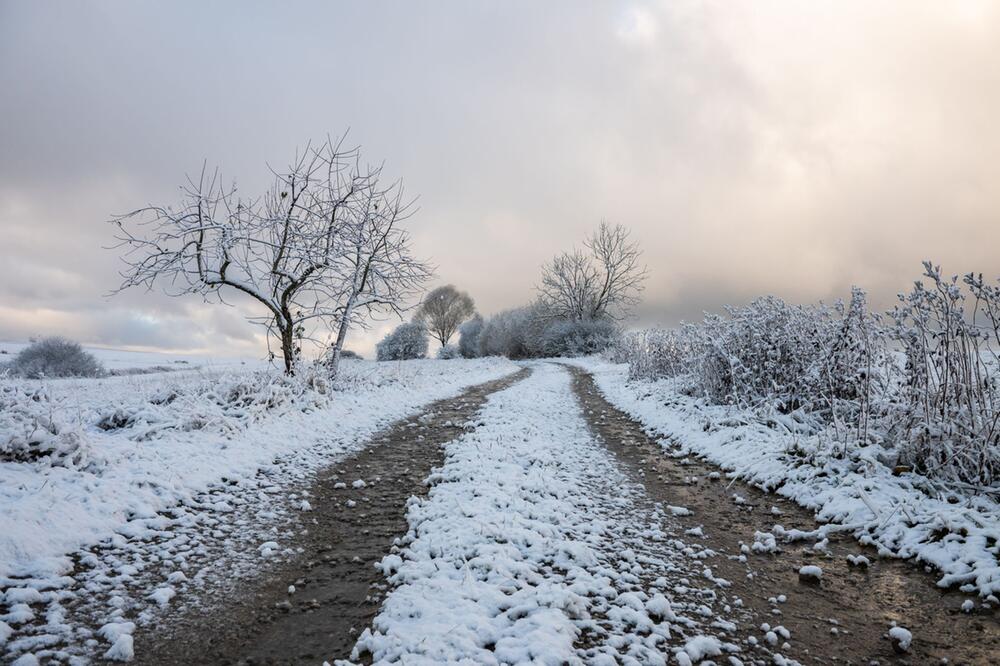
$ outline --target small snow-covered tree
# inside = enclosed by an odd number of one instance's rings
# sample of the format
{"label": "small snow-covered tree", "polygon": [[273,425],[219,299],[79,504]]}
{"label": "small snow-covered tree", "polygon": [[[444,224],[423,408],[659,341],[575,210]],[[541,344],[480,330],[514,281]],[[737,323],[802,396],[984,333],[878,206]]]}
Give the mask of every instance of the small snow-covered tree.
{"label": "small snow-covered tree", "polygon": [[149,206],[112,218],[127,267],[119,291],[139,285],[148,289],[158,286],[171,295],[197,294],[210,301],[223,302],[226,295],[240,293],[261,305],[267,314],[250,319],[265,325],[270,338],[279,343],[286,373],[293,373],[305,339],[315,339],[318,332],[335,326],[338,331],[330,359],[331,374],[335,374],[348,328],[378,310],[401,312],[431,273],[430,268],[412,256],[407,235],[399,227],[412,211],[398,183],[381,184],[381,168],[363,168],[358,149],[343,149],[342,141],[328,140],[317,147],[307,146],[284,171],[276,172],[271,187],[259,198],[239,195],[235,185],[225,185],[218,171],[187,182],[180,206]]}
{"label": "small snow-covered tree", "polygon": [[438,340],[443,348],[461,324],[475,313],[475,306],[473,300],[467,293],[459,291],[452,285],[445,285],[434,289],[428,293],[416,312],[415,319],[424,323],[430,334]]}
{"label": "small snow-covered tree", "polygon": [[12,374],[32,379],[45,378],[80,377],[98,377],[104,375],[104,369],[94,356],[84,350],[80,344],[61,337],[49,337],[34,342],[19,352],[9,365]]}
{"label": "small snow-covered tree", "polygon": [[460,358],[462,357],[458,346],[454,344],[448,344],[439,348],[436,355],[437,359],[446,360]]}
{"label": "small snow-covered tree", "polygon": [[407,360],[425,358],[428,347],[428,336],[426,328],[419,322],[402,323],[376,345],[377,361]]}
{"label": "small snow-covered tree", "polygon": [[602,221],[597,231],[584,242],[584,249],[559,254],[543,267],[541,284],[537,288],[540,300],[551,317],[579,321],[604,318],[619,319],[627,315],[631,307],[638,303],[638,296],[647,271],[639,262],[641,251],[636,242],[630,240],[630,232],[622,225],[611,225]]}
{"label": "small snow-covered tree", "polygon": [[474,358],[480,356],[479,339],[484,324],[483,319],[480,315],[476,315],[462,324],[459,329],[459,350],[462,356],[466,358]]}

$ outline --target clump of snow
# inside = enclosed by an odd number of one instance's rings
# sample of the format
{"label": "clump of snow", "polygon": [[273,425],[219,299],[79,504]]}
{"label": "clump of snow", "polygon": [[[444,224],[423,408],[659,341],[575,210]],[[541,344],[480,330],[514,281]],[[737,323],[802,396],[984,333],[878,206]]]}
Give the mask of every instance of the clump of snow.
{"label": "clump of snow", "polygon": [[164,586],[157,589],[147,597],[161,606],[166,606],[173,597],[176,596],[176,590],[169,586]]}
{"label": "clump of snow", "polygon": [[863,555],[848,554],[846,558],[848,562],[851,566],[866,568],[871,564],[870,559]]}
{"label": "clump of snow", "polygon": [[823,572],[821,567],[814,565],[807,565],[801,567],[798,572],[799,579],[804,582],[817,583],[822,579]]}
{"label": "clump of snow", "polygon": [[888,635],[892,643],[894,650],[899,653],[903,653],[908,652],[911,646],[913,638],[912,633],[908,630],[899,626],[895,626],[889,629]]}
{"label": "clump of snow", "polygon": [[112,646],[105,653],[103,658],[113,661],[127,662],[133,660],[134,656],[134,650],[133,637],[128,634],[122,634],[117,639]]}

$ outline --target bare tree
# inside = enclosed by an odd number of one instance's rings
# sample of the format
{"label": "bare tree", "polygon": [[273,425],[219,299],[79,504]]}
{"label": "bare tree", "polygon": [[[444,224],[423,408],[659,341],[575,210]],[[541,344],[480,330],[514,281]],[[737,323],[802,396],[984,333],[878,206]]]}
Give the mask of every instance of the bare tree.
{"label": "bare tree", "polygon": [[452,285],[444,285],[433,290],[427,295],[416,312],[415,320],[423,322],[432,336],[438,340],[443,348],[461,324],[475,314],[475,306],[473,300],[467,293],[459,291]]}
{"label": "bare tree", "polygon": [[224,186],[219,170],[187,182],[180,207],[150,206],[112,218],[127,267],[119,291],[135,286],[160,287],[169,295],[199,294],[207,301],[224,303],[224,294],[242,293],[264,307],[266,314],[249,318],[266,326],[269,340],[278,340],[286,373],[294,373],[303,340],[316,340],[319,332],[338,326],[334,370],[349,326],[376,310],[401,311],[430,275],[431,268],[411,257],[408,238],[398,225],[412,213],[412,205],[404,201],[400,184],[380,185],[381,168],[362,168],[359,151],[329,139],[317,147],[307,146],[284,172],[274,172],[274,184],[260,198],[246,199],[238,195],[236,185]]}
{"label": "bare tree", "polygon": [[537,288],[542,302],[550,316],[579,321],[609,318],[617,320],[623,318],[638,301],[647,272],[639,263],[641,252],[637,243],[631,241],[629,231],[622,225],[611,225],[602,221],[597,231],[584,242],[584,249],[559,254],[543,267],[541,285]]}
{"label": "bare tree", "polygon": [[407,306],[423,287],[424,282],[433,276],[433,268],[428,264],[417,260],[410,254],[409,235],[398,225],[409,216],[411,204],[404,202],[401,188],[396,185],[387,190],[373,189],[366,193],[356,211],[355,221],[341,237],[345,251],[339,262],[343,290],[341,294],[342,309],[339,313],[338,333],[332,345],[328,347],[325,359],[332,377],[338,373],[343,348],[350,326],[355,325],[365,326],[372,315],[381,312],[389,312],[401,317]]}

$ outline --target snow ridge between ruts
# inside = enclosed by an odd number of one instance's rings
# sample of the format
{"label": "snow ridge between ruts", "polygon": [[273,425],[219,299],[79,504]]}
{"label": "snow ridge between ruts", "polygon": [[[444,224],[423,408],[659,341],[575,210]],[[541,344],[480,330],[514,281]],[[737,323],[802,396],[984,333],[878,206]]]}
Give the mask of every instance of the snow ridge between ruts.
{"label": "snow ridge between ruts", "polygon": [[[669,588],[664,577],[645,587],[640,578],[679,571],[685,557],[670,555],[669,538],[657,526],[668,520],[659,509],[644,514],[633,501],[637,492],[616,467],[616,461],[591,435],[570,387],[568,371],[552,364],[534,364],[532,376],[491,397],[474,422],[477,429],[446,445],[446,462],[427,479],[432,487],[426,499],[411,498],[408,512],[409,532],[379,564],[393,587],[372,625],[360,637],[351,659],[369,655],[375,663],[560,664],[598,663],[666,664],[672,649],[679,663],[688,663],[684,639],[693,633],[710,655],[739,649],[712,636],[700,636],[699,623],[678,613],[706,608],[702,600],[715,598],[714,590],[689,590],[698,603],[671,602],[660,592]],[[673,648],[664,647],[673,634],[680,634]]]}

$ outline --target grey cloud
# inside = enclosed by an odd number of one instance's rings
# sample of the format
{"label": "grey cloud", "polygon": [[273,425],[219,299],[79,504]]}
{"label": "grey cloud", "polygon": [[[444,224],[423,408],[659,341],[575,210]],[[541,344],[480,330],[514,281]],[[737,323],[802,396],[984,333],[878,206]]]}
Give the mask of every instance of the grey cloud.
{"label": "grey cloud", "polygon": [[[197,301],[134,292],[105,300],[117,283],[108,215],[177,198],[177,186],[207,160],[252,193],[267,181],[266,163],[282,165],[304,141],[351,127],[351,139],[421,200],[412,225],[416,247],[438,265],[441,279],[469,290],[485,314],[529,300],[542,261],[578,241],[603,217],[629,225],[643,246],[651,274],[639,320],[671,322],[768,292],[799,302],[845,296],[852,283],[868,287],[876,304],[887,304],[919,274],[919,260],[931,255],[955,273],[973,269],[1000,275],[999,187],[993,156],[1000,153],[1000,52],[1000,12],[990,3],[755,3],[365,3],[35,2],[11,0],[0,5],[0,266],[0,338],[20,337],[31,327],[59,326],[94,343],[218,349],[259,345],[259,331],[239,320],[246,303],[218,311]],[[388,324],[380,323],[348,344],[368,351]]]}

